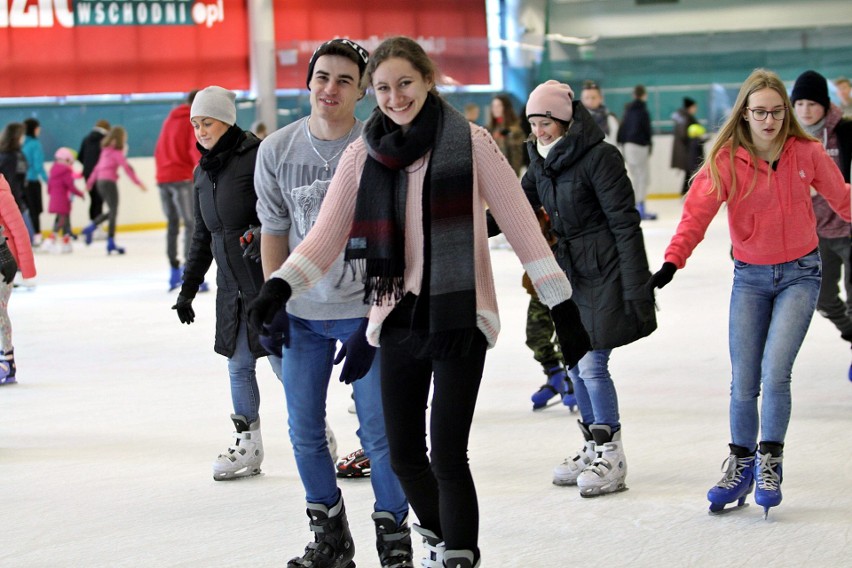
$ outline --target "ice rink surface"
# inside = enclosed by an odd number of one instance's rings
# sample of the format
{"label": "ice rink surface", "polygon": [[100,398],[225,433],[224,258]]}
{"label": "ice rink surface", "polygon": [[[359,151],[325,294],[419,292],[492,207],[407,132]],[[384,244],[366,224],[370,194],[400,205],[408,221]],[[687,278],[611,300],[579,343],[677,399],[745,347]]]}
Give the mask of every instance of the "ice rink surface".
{"label": "ice rink surface", "polygon": [[[164,231],[118,234],[127,255],[107,257],[104,242],[76,246],[71,255],[38,254],[38,283],[33,291],[15,290],[10,301],[19,384],[0,387],[0,567],[281,567],[310,541],[303,494],[288,438],[282,388],[265,361],[258,364],[265,457],[262,476],[231,482],[214,482],[210,463],[232,438],[226,359],[213,352],[214,291],[195,300],[196,324],[181,325],[171,307],[177,294],[168,292]],[[733,566],[852,566],[852,384],[847,379],[851,351],[830,323],[816,314],[793,373],[793,415],[785,447],[784,502],[765,519],[757,505],[723,516],[708,516],[706,492],[721,476],[720,467],[727,454],[730,367],[727,352],[728,301],[732,268],[723,210],[688,264],[658,296],[659,329],[650,337],[614,351],[610,367],[618,389],[629,474],[627,493],[582,500],[576,488],[551,485],[551,469],[582,445],[575,415],[560,405],[532,413],[529,398],[545,378],[523,340],[527,296],[520,284],[522,266],[510,250],[492,250],[503,328],[497,346],[489,353],[469,447],[481,508],[480,544],[484,567],[628,566],[633,567]],[[378,567],[369,480],[341,480],[360,568]],[[661,219],[643,224],[650,266],[655,271],[679,218],[680,200],[649,202]],[[349,388],[332,379],[327,413],[343,454],[358,448],[356,417],[348,413]]]}

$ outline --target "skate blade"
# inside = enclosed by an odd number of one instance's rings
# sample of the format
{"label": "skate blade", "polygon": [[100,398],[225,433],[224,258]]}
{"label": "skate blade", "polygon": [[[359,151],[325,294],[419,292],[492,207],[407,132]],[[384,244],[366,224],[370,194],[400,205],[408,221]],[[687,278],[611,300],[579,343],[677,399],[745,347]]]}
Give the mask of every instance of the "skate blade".
{"label": "skate blade", "polygon": [[618,493],[626,491],[629,489],[626,485],[623,485],[611,491],[603,491],[599,490],[591,489],[587,492],[581,491],[580,496],[583,498],[594,498]]}
{"label": "skate blade", "polygon": [[537,406],[533,405],[532,410],[535,412],[543,410],[552,406],[562,405],[562,401],[554,396],[555,400],[549,401],[543,405]]}
{"label": "skate blade", "polygon": [[572,481],[565,481],[561,480],[553,479],[552,484],[556,486],[563,487],[575,486],[577,485],[577,481],[576,480]]}
{"label": "skate blade", "polygon": [[745,503],[741,505],[736,504],[727,508],[724,504],[722,508],[715,510],[712,509],[712,504],[710,510],[707,512],[712,516],[716,516],[725,515],[738,510],[743,509],[749,506],[749,503]]}
{"label": "skate blade", "polygon": [[243,470],[239,472],[230,472],[214,473],[212,478],[216,481],[228,481],[264,475],[260,469],[260,467],[248,470]]}

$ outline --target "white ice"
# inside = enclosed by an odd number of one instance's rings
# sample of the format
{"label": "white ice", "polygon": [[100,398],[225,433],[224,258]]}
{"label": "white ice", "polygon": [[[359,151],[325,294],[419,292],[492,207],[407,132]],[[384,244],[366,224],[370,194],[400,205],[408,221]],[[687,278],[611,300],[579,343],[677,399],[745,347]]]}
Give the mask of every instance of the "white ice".
{"label": "white ice", "polygon": [[[20,384],[0,387],[0,565],[11,567],[151,567],[284,566],[310,540],[302,490],[288,438],[282,388],[265,362],[258,365],[262,399],[261,412],[266,455],[262,476],[233,482],[214,482],[211,461],[228,445],[233,427],[225,359],[212,351],[214,292],[198,295],[195,325],[181,325],[171,308],[177,293],[166,293],[168,272],[163,231],[118,234],[127,255],[107,257],[103,242],[76,246],[71,255],[38,254],[37,288],[14,291],[10,304]],[[757,505],[723,516],[708,516],[705,492],[721,477],[720,466],[727,454],[729,369],[727,350],[728,299],[732,269],[723,211],[687,265],[658,296],[659,329],[652,336],[614,352],[611,367],[618,389],[629,472],[627,493],[582,500],[576,489],[551,485],[551,468],[581,446],[575,415],[560,405],[532,413],[529,398],[544,378],[523,341],[527,296],[520,284],[521,265],[509,250],[492,251],[503,327],[497,346],[489,353],[470,443],[470,458],[481,504],[480,545],[486,567],[629,566],[852,566],[852,443],[849,436],[852,384],[847,379],[850,349],[828,321],[816,314],[794,368],[792,417],[785,450],[784,502],[765,519]],[[368,480],[341,480],[360,568],[379,566],[374,548],[373,499]],[[651,269],[656,270],[679,217],[679,200],[649,202],[662,218],[643,224]],[[344,454],[357,448],[356,418],[348,413],[349,389],[332,378],[328,414]]]}

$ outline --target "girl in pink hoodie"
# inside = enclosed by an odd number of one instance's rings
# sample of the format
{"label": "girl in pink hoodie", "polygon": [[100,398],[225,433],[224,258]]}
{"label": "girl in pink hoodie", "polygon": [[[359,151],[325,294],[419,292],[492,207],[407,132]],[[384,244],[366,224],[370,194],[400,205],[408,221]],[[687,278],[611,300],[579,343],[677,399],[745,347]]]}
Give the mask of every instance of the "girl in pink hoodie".
{"label": "girl in pink hoodie", "polygon": [[791,410],[791,370],[814,313],[821,279],[821,265],[810,187],[817,191],[843,219],[850,221],[850,191],[835,163],[820,143],[806,133],[797,122],[783,82],[774,73],[757,68],[742,85],[736,103],[686,197],[679,226],[666,251],[663,267],[649,279],[649,288],[663,288],[684,265],[722,204],[726,204],[735,267],[729,314],[729,344],[732,369],[730,424],[732,438],[725,476],[708,492],[711,513],[722,511],[727,504],[736,502],[741,507],[756,484],[755,502],[764,508],[764,517],[781,502],[782,452]]}
{"label": "girl in pink hoodie", "polygon": [[93,234],[97,226],[104,221],[108,219],[107,253],[117,252],[124,255],[124,248],[116,246],[114,240],[117,215],[118,199],[118,189],[117,184],[119,168],[123,168],[132,181],[143,191],[148,190],[128,162],[125,155],[125,149],[127,141],[127,131],[121,126],[116,125],[112,127],[110,131],[101,142],[102,148],[99,159],[87,183],[90,191],[94,188],[99,193],[107,207],[108,211],[98,216],[82,231],[87,245],[91,244]]}
{"label": "girl in pink hoodie", "polygon": [[76,195],[83,198],[84,194],[75,187],[74,180],[83,177],[71,168],[76,160],[76,153],[69,148],[61,147],[54,154],[55,161],[50,171],[48,180],[49,212],[56,215],[53,227],[53,231],[49,239],[51,249],[55,250],[59,233],[62,232],[62,239],[61,252],[66,253],[72,252],[71,244],[72,232],[70,218],[72,196]]}
{"label": "girl in pink hoodie", "polygon": [[0,349],[0,385],[16,383],[16,369],[12,339],[12,327],[7,308],[12,290],[15,273],[20,269],[24,278],[35,278],[36,270],[29,235],[23,218],[13,196],[10,186],[4,177],[0,174],[0,242],[5,241],[5,244],[0,244],[0,263],[2,263],[2,277],[0,277]]}

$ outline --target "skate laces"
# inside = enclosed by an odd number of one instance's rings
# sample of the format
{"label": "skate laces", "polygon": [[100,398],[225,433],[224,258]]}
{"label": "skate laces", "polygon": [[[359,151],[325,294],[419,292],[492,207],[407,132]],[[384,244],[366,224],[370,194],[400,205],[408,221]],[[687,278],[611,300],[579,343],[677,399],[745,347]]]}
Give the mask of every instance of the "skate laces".
{"label": "skate laces", "polygon": [[744,473],[747,469],[751,467],[751,461],[753,464],[753,458],[739,458],[731,453],[723,462],[721,470],[725,472],[723,478],[718,482],[716,486],[721,488],[728,489],[732,488],[742,481]]}
{"label": "skate laces", "polygon": [[781,479],[778,468],[782,461],[782,457],[773,457],[769,454],[762,454],[758,453],[757,461],[758,461],[757,475],[758,479],[757,481],[759,489],[773,491],[778,489],[781,483]]}

